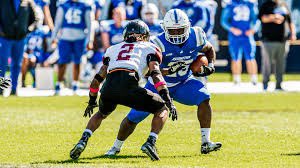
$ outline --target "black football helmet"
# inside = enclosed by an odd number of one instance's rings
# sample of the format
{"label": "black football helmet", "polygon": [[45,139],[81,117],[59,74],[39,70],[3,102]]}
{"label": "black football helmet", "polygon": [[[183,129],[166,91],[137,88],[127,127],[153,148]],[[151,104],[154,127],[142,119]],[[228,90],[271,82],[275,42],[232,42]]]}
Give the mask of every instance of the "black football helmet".
{"label": "black football helmet", "polygon": [[147,25],[147,24],[140,20],[135,20],[128,22],[128,23],[125,28],[123,32],[123,37],[125,42],[129,42],[130,43],[138,41],[149,41],[150,35],[150,31],[148,26]]}

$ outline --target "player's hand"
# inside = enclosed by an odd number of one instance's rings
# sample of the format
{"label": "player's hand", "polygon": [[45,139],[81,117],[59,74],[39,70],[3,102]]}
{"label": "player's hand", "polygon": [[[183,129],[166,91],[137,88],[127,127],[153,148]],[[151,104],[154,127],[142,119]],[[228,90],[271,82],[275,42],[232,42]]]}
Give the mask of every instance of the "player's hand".
{"label": "player's hand", "polygon": [[57,48],[57,40],[53,40],[51,43],[51,49],[53,49]]}
{"label": "player's hand", "polygon": [[252,29],[250,29],[245,32],[246,36],[250,36],[255,34],[255,31]]}
{"label": "player's hand", "polygon": [[242,32],[241,30],[237,28],[231,27],[230,30],[235,36],[239,36],[243,33]]}
{"label": "player's hand", "polygon": [[7,88],[11,86],[11,80],[7,78],[1,77],[0,78],[0,88],[3,89]]}
{"label": "player's hand", "polygon": [[183,66],[186,64],[183,62],[178,62],[170,66],[170,68],[168,70],[168,74],[173,74],[179,71],[186,66]]}
{"label": "player's hand", "polygon": [[91,101],[91,99],[88,103],[88,106],[86,108],[83,116],[85,117],[89,116],[89,119],[93,113],[93,109],[96,107],[98,107],[98,106],[96,101]]}
{"label": "player's hand", "polygon": [[87,50],[92,50],[93,48],[93,42],[88,42],[87,47],[86,45]]}
{"label": "player's hand", "polygon": [[169,102],[166,102],[166,106],[167,106],[170,112],[169,113],[169,117],[172,117],[173,122],[175,119],[176,121],[178,116],[177,115],[177,111],[175,106],[172,101],[171,99]]}
{"label": "player's hand", "polygon": [[204,64],[202,67],[202,70],[203,68],[202,72],[198,73],[193,73],[194,76],[199,77],[203,77],[208,76],[215,72],[215,69],[213,65],[205,66]]}

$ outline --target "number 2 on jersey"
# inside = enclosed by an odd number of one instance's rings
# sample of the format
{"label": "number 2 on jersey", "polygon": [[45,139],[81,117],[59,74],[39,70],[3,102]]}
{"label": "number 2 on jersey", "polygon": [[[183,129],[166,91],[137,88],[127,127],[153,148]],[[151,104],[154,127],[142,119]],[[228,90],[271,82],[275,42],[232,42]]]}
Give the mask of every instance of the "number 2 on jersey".
{"label": "number 2 on jersey", "polygon": [[130,55],[126,55],[129,53],[133,50],[134,46],[134,44],[125,44],[120,48],[125,48],[119,52],[117,60],[128,60],[130,59]]}

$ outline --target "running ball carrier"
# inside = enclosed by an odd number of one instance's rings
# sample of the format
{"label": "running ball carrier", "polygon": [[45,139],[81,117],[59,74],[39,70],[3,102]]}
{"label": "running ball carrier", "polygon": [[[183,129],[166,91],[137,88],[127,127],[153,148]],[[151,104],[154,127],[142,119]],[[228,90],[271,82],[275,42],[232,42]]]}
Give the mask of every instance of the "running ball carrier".
{"label": "running ball carrier", "polygon": [[[93,109],[98,106],[96,101],[100,83],[106,78],[101,90],[101,94],[99,102],[99,111],[91,118],[84,131],[80,140],[70,152],[70,157],[77,160],[85,148],[89,139],[94,131],[99,127],[103,119],[104,119],[120,104],[140,110],[147,111],[154,114],[151,126],[152,126],[150,135],[146,142],[142,146],[142,151],[152,158],[153,154],[151,153],[156,152],[155,143],[152,143],[157,140],[152,136],[153,134],[157,135],[162,129],[167,117],[167,107],[169,110],[172,118],[177,118],[177,114],[176,109],[169,95],[168,89],[160,71],[159,65],[162,60],[162,56],[160,50],[153,44],[148,41],[150,36],[148,27],[143,21],[135,20],[128,23],[123,33],[124,38],[124,42],[112,46],[108,48],[104,56],[103,65],[98,74],[95,75],[90,87],[90,100],[83,116],[91,116]],[[145,75],[149,70],[156,89],[160,96],[147,89],[143,88],[139,86],[139,79]]]}

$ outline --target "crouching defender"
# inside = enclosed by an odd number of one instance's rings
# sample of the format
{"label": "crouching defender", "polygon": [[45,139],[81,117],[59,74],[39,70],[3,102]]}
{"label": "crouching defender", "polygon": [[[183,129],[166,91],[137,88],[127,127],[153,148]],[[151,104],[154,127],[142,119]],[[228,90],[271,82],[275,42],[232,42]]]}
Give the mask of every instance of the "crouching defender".
{"label": "crouching defender", "polygon": [[[153,43],[157,45],[162,50],[163,60],[160,66],[170,92],[170,96],[176,101],[185,105],[190,105],[197,106],[197,115],[200,125],[202,137],[201,153],[206,154],[212,151],[215,151],[220,149],[222,145],[220,142],[214,142],[210,141],[210,133],[212,109],[209,102],[210,96],[203,83],[197,80],[192,76],[192,73],[189,68],[190,64],[196,59],[199,53],[203,53],[207,56],[209,64],[208,66],[203,66],[203,72],[193,74],[195,76],[207,76],[211,74],[215,71],[213,64],[215,57],[215,52],[211,44],[207,41],[206,36],[202,29],[199,27],[190,27],[190,23],[186,14],[182,11],[178,9],[172,9],[166,13],[163,23],[164,32],[153,39]],[[124,120],[122,121],[117,138],[113,146],[105,155],[115,155],[119,153],[124,142],[131,134],[134,130],[137,124],[145,119],[149,114],[136,109],[132,109]],[[155,93],[155,85],[152,81],[148,81],[145,87]]]}
{"label": "crouching defender", "polygon": [[[84,114],[84,117],[88,116],[90,117],[93,112],[93,108],[97,107],[97,103],[96,101],[100,83],[106,78],[106,80],[101,89],[101,95],[99,101],[99,111],[90,119],[80,140],[70,152],[70,157],[73,159],[78,159],[80,155],[84,150],[91,135],[100,125],[103,119],[104,119],[120,104],[143,111],[147,111],[154,114],[151,126],[151,132],[146,142],[142,145],[141,150],[154,160],[158,160],[160,158],[155,157],[156,149],[155,145],[156,139],[155,135],[159,134],[167,118],[167,108],[169,109],[172,117],[177,117],[176,109],[169,95],[168,89],[160,71],[159,66],[162,60],[162,56],[160,50],[156,46],[149,42],[149,28],[144,22],[136,20],[128,23],[124,30],[124,42],[112,46],[108,48],[104,56],[103,65],[98,74],[96,74],[90,86],[89,102]],[[150,73],[155,85],[158,95],[147,89],[143,88],[138,85],[140,78],[146,74],[149,70]]]}

